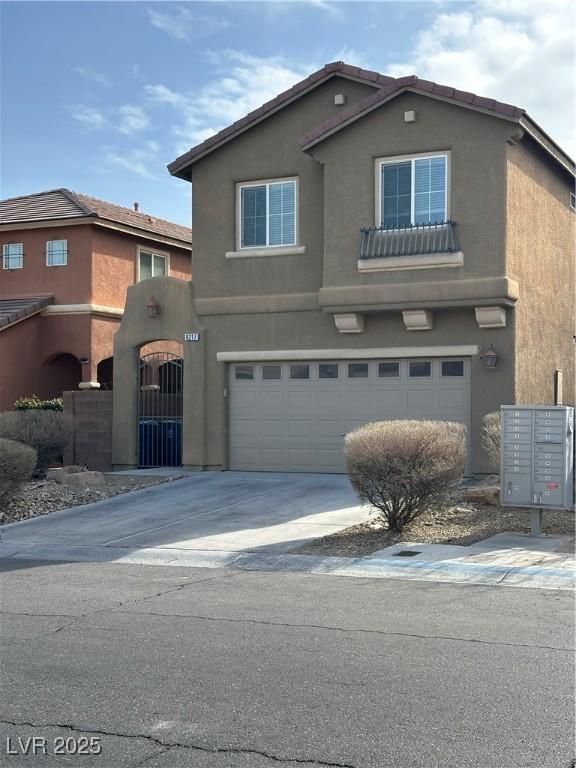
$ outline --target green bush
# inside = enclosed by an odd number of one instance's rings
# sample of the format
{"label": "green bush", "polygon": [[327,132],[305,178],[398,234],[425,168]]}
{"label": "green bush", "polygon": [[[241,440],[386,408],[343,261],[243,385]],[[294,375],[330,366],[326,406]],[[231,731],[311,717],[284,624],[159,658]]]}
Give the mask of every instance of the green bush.
{"label": "green bush", "polygon": [[61,397],[48,400],[42,400],[36,395],[31,395],[33,396],[19,398],[14,404],[14,410],[20,411],[33,410],[45,410],[63,412],[63,398]]}
{"label": "green bush", "polygon": [[464,471],[466,451],[465,429],[461,424],[449,422],[406,420],[377,422],[365,425],[348,434],[345,441],[347,465],[351,483],[362,502],[370,504],[380,511],[380,516],[390,531],[398,533],[419,516],[444,499],[451,481],[459,477]]}
{"label": "green bush", "polygon": [[27,482],[32,477],[37,461],[37,452],[31,447],[12,440],[0,438],[0,505],[7,501],[22,483]]}
{"label": "green bush", "polygon": [[501,416],[499,411],[486,414],[483,418],[482,422],[481,443],[492,465],[492,467],[498,474],[500,471],[500,454],[501,432]]}
{"label": "green bush", "polygon": [[29,410],[25,411],[15,411],[0,413],[0,437],[23,443],[37,450],[37,469],[44,470],[51,462],[59,460],[72,439],[72,419],[59,412],[40,410]]}

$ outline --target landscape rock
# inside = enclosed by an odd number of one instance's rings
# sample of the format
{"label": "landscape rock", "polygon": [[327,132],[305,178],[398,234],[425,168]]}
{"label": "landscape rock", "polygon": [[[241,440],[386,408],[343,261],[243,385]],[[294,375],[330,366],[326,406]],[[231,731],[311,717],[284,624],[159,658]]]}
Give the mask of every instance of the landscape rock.
{"label": "landscape rock", "polygon": [[105,484],[105,477],[101,472],[93,471],[78,472],[80,473],[65,474],[60,482],[65,485],[77,487],[90,487],[101,486]]}
{"label": "landscape rock", "polygon": [[85,467],[77,465],[68,465],[61,467],[48,469],[46,473],[46,479],[61,483],[64,482],[63,478],[70,475],[81,473],[86,473],[87,471]]}
{"label": "landscape rock", "polygon": [[460,495],[460,499],[463,501],[496,506],[500,504],[500,486],[478,486],[463,490]]}

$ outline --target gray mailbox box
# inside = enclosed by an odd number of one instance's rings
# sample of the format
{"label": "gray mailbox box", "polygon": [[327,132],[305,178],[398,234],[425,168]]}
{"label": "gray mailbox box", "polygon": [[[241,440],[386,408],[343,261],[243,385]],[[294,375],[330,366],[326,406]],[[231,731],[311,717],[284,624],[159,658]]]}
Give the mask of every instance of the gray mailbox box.
{"label": "gray mailbox box", "polygon": [[535,509],[549,508],[554,509],[572,509],[574,502],[574,408],[566,406],[501,406],[501,505],[523,507]]}

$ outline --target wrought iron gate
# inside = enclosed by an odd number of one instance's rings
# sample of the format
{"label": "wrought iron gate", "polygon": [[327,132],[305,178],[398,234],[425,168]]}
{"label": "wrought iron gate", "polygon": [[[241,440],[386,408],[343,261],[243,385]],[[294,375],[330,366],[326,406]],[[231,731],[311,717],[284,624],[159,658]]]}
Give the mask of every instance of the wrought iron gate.
{"label": "wrought iron gate", "polygon": [[138,466],[144,467],[180,466],[182,462],[182,403],[183,361],[181,357],[169,352],[159,352],[145,355],[140,358],[139,367],[138,432]]}

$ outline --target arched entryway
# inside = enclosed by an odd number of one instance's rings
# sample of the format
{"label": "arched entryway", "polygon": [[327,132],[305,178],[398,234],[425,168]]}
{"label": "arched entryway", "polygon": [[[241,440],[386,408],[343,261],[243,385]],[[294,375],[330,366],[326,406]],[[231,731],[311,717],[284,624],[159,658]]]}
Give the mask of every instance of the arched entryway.
{"label": "arched entryway", "polygon": [[183,366],[182,356],[169,351],[157,351],[140,355],[138,376],[139,380],[138,415],[138,467],[182,466],[182,422],[183,400],[182,396]]}
{"label": "arched entryway", "polygon": [[44,380],[41,393],[44,397],[49,398],[61,397],[64,391],[70,391],[78,389],[78,385],[82,380],[82,367],[77,357],[68,353],[64,353],[53,356],[44,362]]}
{"label": "arched entryway", "polygon": [[112,390],[113,386],[113,357],[109,357],[99,361],[97,368],[97,381],[99,382],[101,390]]}

